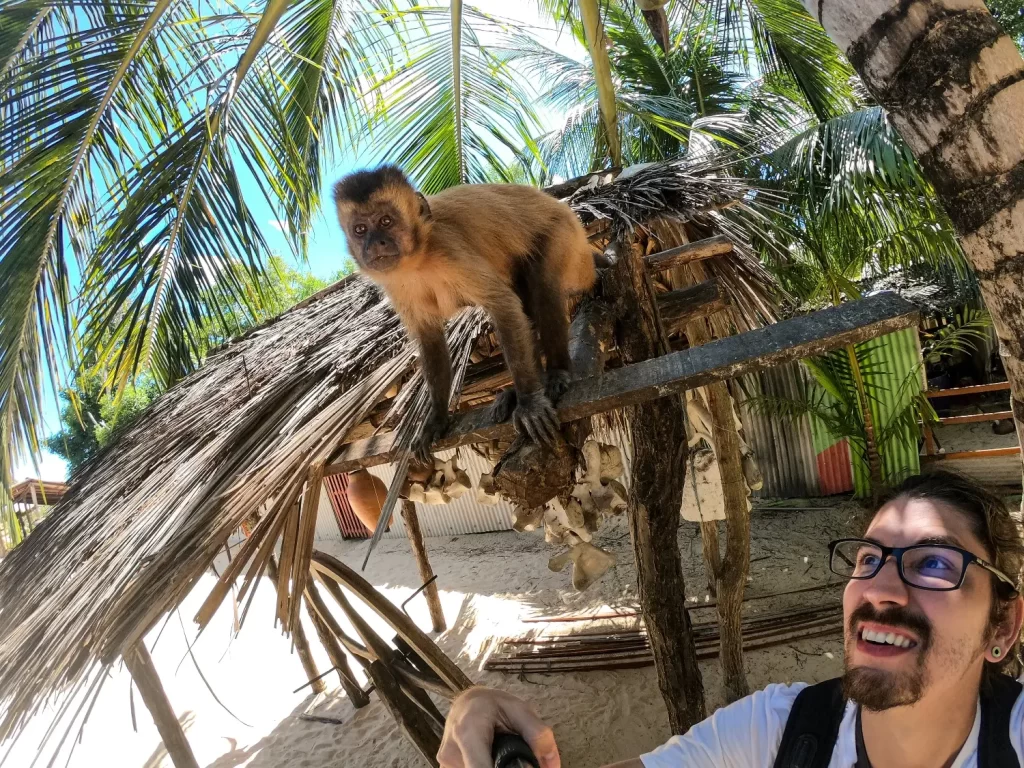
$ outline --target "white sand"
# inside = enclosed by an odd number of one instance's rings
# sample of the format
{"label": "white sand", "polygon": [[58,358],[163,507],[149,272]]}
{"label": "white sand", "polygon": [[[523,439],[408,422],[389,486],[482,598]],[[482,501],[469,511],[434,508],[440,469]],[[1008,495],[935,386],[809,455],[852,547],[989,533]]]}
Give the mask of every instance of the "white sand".
{"label": "white sand", "polygon": [[[430,539],[426,543],[436,573],[449,629],[438,642],[478,683],[501,687],[529,699],[554,727],[567,768],[598,766],[637,755],[669,737],[667,719],[653,669],[529,676],[524,680],[479,669],[496,639],[538,627],[521,623],[522,617],[635,605],[635,577],[627,527],[618,521],[597,534],[596,543],[616,553],[620,562],[585,594],[574,593],[566,573],[550,573],[545,564],[556,551],[537,534],[502,533]],[[251,728],[237,723],[214,701],[188,659],[182,631],[174,616],[152,654],[201,765],[251,768],[364,766],[368,768],[419,768],[423,764],[374,695],[369,706],[355,712],[339,687],[316,699],[291,692],[305,681],[299,662],[271,624],[273,589],[264,581],[241,635],[231,640],[231,611],[225,607],[193,649],[216,694]],[[855,504],[824,511],[754,512],[750,595],[770,593],[828,582],[824,544],[831,538],[858,530]],[[139,733],[132,733],[128,702],[129,676],[121,669],[107,683],[70,764],[74,766],[170,766],[153,725],[135,692]],[[823,680],[841,671],[841,642],[811,640],[747,654],[748,678],[753,689],[775,681]],[[420,582],[406,541],[384,540],[375,553],[365,575],[397,604],[405,600]],[[699,536],[695,525],[684,523],[679,537],[690,604],[706,600]],[[38,717],[29,736],[14,749],[6,765],[28,768],[46,724]],[[717,660],[701,663],[709,709],[721,704]],[[318,545],[353,565],[361,563],[365,542]],[[211,574],[197,587],[182,613],[190,637],[195,636],[189,619],[214,582]],[[840,593],[836,591],[754,603],[757,611],[767,611]],[[409,608],[420,627],[429,626],[425,604],[417,599]],[[341,718],[343,726],[302,720],[303,712]],[[322,670],[330,665],[309,629]],[[713,619],[713,609],[694,612],[696,621]]]}

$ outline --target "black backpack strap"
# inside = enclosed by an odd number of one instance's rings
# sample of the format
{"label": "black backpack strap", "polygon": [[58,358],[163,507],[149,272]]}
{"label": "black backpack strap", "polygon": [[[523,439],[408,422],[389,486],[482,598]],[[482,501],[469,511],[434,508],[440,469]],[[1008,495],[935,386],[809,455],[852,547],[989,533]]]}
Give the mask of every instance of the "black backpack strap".
{"label": "black backpack strap", "polygon": [[1020,768],[1020,764],[1010,738],[1010,721],[1012,710],[1023,689],[1021,683],[1003,674],[991,674],[983,685],[980,696],[981,718],[978,746],[978,768]]}
{"label": "black backpack strap", "polygon": [[797,696],[787,720],[781,744],[774,763],[774,768],[827,768],[831,758],[845,710],[846,703],[843,696],[841,679],[837,678],[804,688]]}

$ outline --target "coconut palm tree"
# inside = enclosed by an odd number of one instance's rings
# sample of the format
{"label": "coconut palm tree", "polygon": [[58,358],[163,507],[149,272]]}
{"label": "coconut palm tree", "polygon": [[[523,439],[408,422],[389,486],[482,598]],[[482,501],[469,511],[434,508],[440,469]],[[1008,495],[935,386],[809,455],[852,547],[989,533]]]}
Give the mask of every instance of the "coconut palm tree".
{"label": "coconut palm tree", "polygon": [[334,153],[357,145],[366,135],[381,136],[428,189],[479,179],[508,165],[499,148],[530,152],[530,97],[480,45],[475,31],[486,21],[454,4],[441,35],[429,9],[413,9],[385,0],[266,0],[224,10],[186,0],[54,4],[30,0],[0,0],[0,292],[0,479],[9,488],[15,460],[39,454],[43,382],[90,359],[109,373],[108,386],[122,386],[146,367],[163,387],[195,368],[203,354],[206,323],[234,313],[256,317],[262,299],[250,289],[263,283],[269,252],[244,190],[256,190],[284,220],[292,249],[300,257],[321,202],[322,176]]}
{"label": "coconut palm tree", "polygon": [[807,4],[839,47],[847,53],[869,91],[890,110],[896,125],[935,188],[962,241],[964,252],[976,271],[987,308],[991,313],[1011,391],[1018,436],[1024,444],[1024,317],[1020,310],[1024,303],[1024,266],[1021,165],[1024,146],[1017,124],[1024,107],[1024,97],[1014,85],[1024,68],[1021,51],[981,3],[964,5],[945,0],[930,4],[926,14],[891,13],[896,4],[834,0]]}

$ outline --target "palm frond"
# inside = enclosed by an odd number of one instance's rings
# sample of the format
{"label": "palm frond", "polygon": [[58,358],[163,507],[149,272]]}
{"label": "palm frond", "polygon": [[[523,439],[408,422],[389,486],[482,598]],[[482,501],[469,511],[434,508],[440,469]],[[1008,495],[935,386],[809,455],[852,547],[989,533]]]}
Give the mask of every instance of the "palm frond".
{"label": "palm frond", "polygon": [[[391,71],[376,78],[365,98],[371,109],[366,125],[370,154],[400,165],[428,195],[464,181],[479,182],[494,174],[503,174],[511,159],[526,163],[539,154],[534,139],[539,124],[524,82],[512,71],[501,52],[513,47],[517,36],[497,20],[467,8],[463,14],[460,65],[461,110],[456,109],[453,42],[447,9],[416,7],[393,14],[396,21],[422,20],[425,32],[409,43],[407,52]],[[481,43],[483,32],[496,41],[492,46]],[[461,131],[456,119],[457,110],[461,116]]]}
{"label": "palm frond", "polygon": [[6,88],[0,112],[5,118],[0,138],[0,211],[0,288],[6,296],[0,322],[0,479],[9,487],[15,454],[38,456],[40,399],[45,359],[53,382],[58,380],[57,357],[70,343],[69,286],[65,247],[70,242],[81,260],[95,210],[100,207],[95,187],[98,180],[118,176],[131,152],[111,115],[119,92],[130,78],[129,69],[169,9],[170,0],[161,0],[148,11],[101,18],[102,27],[90,26],[88,14],[45,14],[41,7],[22,34],[22,41],[32,38],[49,21],[48,35],[34,41],[32,56],[22,56],[27,43],[4,63]]}

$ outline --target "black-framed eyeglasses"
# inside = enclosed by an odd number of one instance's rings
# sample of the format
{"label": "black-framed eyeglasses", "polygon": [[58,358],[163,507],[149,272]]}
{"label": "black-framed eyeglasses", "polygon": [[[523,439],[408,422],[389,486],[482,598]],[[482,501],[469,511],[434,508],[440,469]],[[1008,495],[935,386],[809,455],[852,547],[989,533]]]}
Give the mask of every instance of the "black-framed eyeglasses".
{"label": "black-framed eyeglasses", "polygon": [[886,547],[870,540],[849,538],[832,541],[829,545],[831,571],[839,576],[850,579],[870,579],[877,575],[891,555],[895,560],[899,576],[904,583],[915,588],[934,591],[951,591],[959,589],[963,584],[968,566],[973,563],[992,573],[1014,596],[1018,594],[1017,586],[1008,576],[990,563],[970,552],[952,545],[923,543],[906,547]]}

